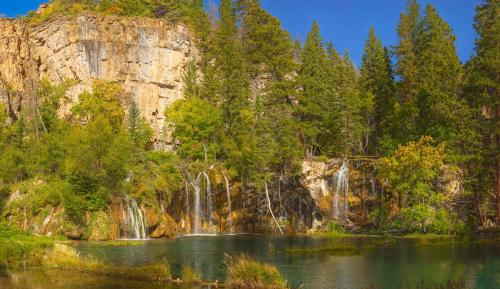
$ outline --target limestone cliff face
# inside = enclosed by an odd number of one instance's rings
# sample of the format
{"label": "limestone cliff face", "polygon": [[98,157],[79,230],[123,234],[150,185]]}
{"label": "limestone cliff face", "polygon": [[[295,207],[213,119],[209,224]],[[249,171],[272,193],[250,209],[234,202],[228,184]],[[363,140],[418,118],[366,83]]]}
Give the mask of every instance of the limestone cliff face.
{"label": "limestone cliff face", "polygon": [[[69,78],[79,80],[78,84],[68,92],[74,103],[82,91],[89,90],[94,79],[100,79],[117,82],[123,85],[127,102],[135,101],[139,106],[143,115],[157,132],[157,136],[162,136],[164,108],[183,95],[183,85],[182,76],[189,60],[197,54],[193,37],[183,25],[172,25],[161,20],[141,18],[128,18],[108,16],[99,16],[87,14],[74,18],[59,17],[37,26],[31,26],[19,20],[0,19],[0,101],[8,103],[11,113],[17,114],[25,107],[30,105],[30,95],[35,91],[38,80],[44,77],[55,83]],[[67,111],[68,107],[64,107],[62,112]]]}

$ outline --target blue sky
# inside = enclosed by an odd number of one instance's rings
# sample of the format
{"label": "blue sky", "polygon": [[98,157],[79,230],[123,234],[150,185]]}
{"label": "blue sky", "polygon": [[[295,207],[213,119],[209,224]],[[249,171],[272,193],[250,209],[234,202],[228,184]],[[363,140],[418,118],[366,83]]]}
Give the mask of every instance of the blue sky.
{"label": "blue sky", "polygon": [[[389,46],[397,44],[396,29],[399,17],[405,6],[405,0],[261,0],[262,6],[272,14],[281,20],[283,27],[289,31],[294,38],[304,40],[314,20],[318,21],[323,36],[326,41],[332,41],[337,49],[342,52],[348,49],[351,57],[358,66],[360,64],[363,51],[363,46],[370,27],[373,26],[385,45]],[[432,3],[437,9],[440,14],[451,26],[457,38],[456,43],[459,55],[463,62],[467,61],[473,53],[475,34],[472,26],[475,8],[482,0],[419,0],[423,8],[428,3]],[[12,17],[34,9],[45,0],[0,0],[0,13]]]}

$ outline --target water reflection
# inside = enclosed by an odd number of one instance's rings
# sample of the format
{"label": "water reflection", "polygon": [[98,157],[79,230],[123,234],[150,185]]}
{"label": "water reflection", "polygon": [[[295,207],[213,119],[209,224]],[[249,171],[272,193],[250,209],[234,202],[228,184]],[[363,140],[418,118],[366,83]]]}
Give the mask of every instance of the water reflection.
{"label": "water reflection", "polygon": [[[427,246],[417,245],[407,240],[387,243],[377,239],[365,239],[331,240],[302,237],[276,237],[249,235],[236,236],[200,236],[182,237],[175,240],[151,240],[138,244],[111,246],[107,243],[79,242],[74,244],[84,255],[91,255],[116,264],[131,266],[145,264],[166,257],[171,264],[174,277],[179,276],[183,265],[189,265],[201,272],[204,280],[215,281],[223,281],[226,277],[224,258],[225,254],[234,255],[245,253],[258,260],[274,264],[295,289],[304,284],[305,289],[363,289],[368,287],[393,289],[405,288],[422,280],[439,285],[450,279],[464,278],[468,286],[479,289],[500,288],[500,243],[474,244],[447,244]],[[55,289],[64,288],[29,280],[34,279],[40,280],[54,278],[62,283],[70,284],[66,288],[74,289],[99,288],[172,288],[167,286],[151,283],[123,281],[93,276],[82,277],[76,274],[38,271],[21,272],[9,281],[0,276],[0,288],[10,288],[17,289],[26,288]],[[340,254],[319,251],[312,254],[285,254],[285,248],[296,247],[321,248],[326,246],[350,246],[357,249]],[[270,243],[276,252],[269,253]],[[39,286],[30,286],[29,281]]]}

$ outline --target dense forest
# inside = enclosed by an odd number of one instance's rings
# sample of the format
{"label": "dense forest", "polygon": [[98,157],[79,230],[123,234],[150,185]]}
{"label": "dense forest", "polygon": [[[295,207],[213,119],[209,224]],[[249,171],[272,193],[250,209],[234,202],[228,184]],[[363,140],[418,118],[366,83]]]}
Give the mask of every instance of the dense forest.
{"label": "dense forest", "polygon": [[[233,208],[253,208],[247,203],[263,204],[266,196],[258,193],[278,188],[300,186],[301,163],[305,160],[326,161],[330,159],[365,160],[373,164],[377,185],[383,193],[375,201],[361,226],[376,231],[458,233],[491,227],[500,223],[500,123],[499,71],[500,67],[500,3],[496,0],[485,0],[477,7],[474,25],[477,35],[474,54],[465,65],[458,59],[452,30],[432,4],[422,8],[416,0],[408,0],[397,27],[398,43],[394,46],[384,46],[374,29],[368,30],[361,67],[355,67],[348,54],[337,51],[334,44],[323,41],[319,25],[315,21],[303,43],[293,39],[281,26],[279,21],[261,7],[258,0],[221,0],[218,8],[205,6],[203,0],[52,0],[41,13],[31,13],[21,19],[35,26],[58,15],[74,16],[83,13],[96,13],[129,17],[152,17],[186,25],[196,36],[200,57],[191,61],[184,77],[184,98],[177,101],[164,112],[174,145],[174,151],[154,150],[153,133],[134,102],[126,108],[121,84],[95,80],[91,91],[82,93],[67,114],[60,114],[61,107],[68,102],[66,92],[74,83],[73,79],[57,84],[41,79],[30,107],[25,107],[21,114],[13,114],[7,105],[0,104],[0,190],[4,220],[20,207],[24,215],[36,215],[48,205],[64,207],[69,227],[86,223],[86,214],[106,211],[115,197],[132,196],[144,205],[158,199],[171,208],[184,201],[185,187],[201,172],[216,168],[214,179],[227,179],[238,192],[233,194]],[[441,178],[457,178],[460,184],[456,195],[444,194],[439,184]],[[6,201],[13,192],[26,192],[30,197],[15,203]],[[224,181],[215,182],[224,190]]]}

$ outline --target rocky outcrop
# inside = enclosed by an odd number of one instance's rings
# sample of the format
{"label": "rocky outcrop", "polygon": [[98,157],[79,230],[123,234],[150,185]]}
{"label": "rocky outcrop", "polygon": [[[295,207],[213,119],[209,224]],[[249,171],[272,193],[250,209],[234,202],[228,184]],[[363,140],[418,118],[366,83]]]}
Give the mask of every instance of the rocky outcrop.
{"label": "rocky outcrop", "polygon": [[[348,190],[347,194],[338,192],[336,201],[334,195],[337,190],[341,190],[339,180],[338,174],[346,160],[340,159],[332,159],[325,161],[306,160],[302,164],[302,171],[300,182],[314,201],[316,206],[313,215],[313,222],[312,229],[316,229],[328,223],[332,218],[349,225],[353,222],[357,224],[361,224],[366,221],[367,217],[368,208],[372,207],[377,198],[378,191],[375,176],[375,169],[373,160],[351,160],[347,161],[347,175],[345,176],[347,184],[344,188]],[[339,209],[348,210],[340,214],[334,212]]]}
{"label": "rocky outcrop", "polygon": [[300,182],[302,186],[307,189],[309,193],[314,200],[319,203],[321,199],[329,194],[328,185],[327,181],[325,177],[326,173],[326,164],[325,162],[305,160],[302,164],[302,172]]}
{"label": "rocky outcrop", "polygon": [[[74,18],[58,17],[36,26],[32,26],[20,20],[0,19],[0,85],[0,101],[6,102],[12,114],[17,114],[25,107],[29,107],[38,82],[42,78],[46,78],[55,83],[68,79],[77,79],[79,83],[68,91],[73,104],[81,92],[89,90],[94,79],[99,79],[121,83],[124,88],[127,102],[135,101],[139,105],[142,115],[148,120],[160,137],[164,126],[163,111],[167,106],[184,95],[182,76],[189,60],[197,54],[193,37],[184,25],[172,25],[159,19],[117,17],[86,14]],[[62,113],[67,112],[71,104],[62,108]]]}

